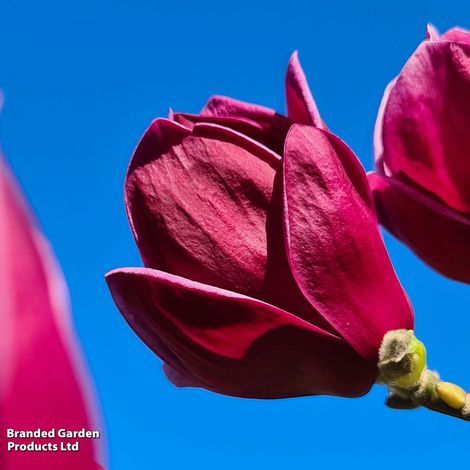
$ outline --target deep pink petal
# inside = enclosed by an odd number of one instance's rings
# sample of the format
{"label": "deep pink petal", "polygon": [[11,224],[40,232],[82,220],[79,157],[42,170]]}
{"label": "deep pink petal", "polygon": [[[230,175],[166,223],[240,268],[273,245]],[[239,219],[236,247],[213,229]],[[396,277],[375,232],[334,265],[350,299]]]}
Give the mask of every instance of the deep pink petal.
{"label": "deep pink petal", "polygon": [[270,122],[275,112],[275,111],[269,108],[223,96],[214,96],[209,99],[199,116],[208,117],[234,117],[245,118],[255,122],[261,123]]}
{"label": "deep pink petal", "polygon": [[406,244],[429,265],[447,277],[470,284],[470,218],[459,214],[410,186],[395,179],[382,176],[373,173],[368,175],[370,183],[380,220],[386,229]]}
{"label": "deep pink petal", "polygon": [[[404,67],[390,93],[383,118],[382,138],[383,142],[383,160],[389,170],[388,174],[406,183],[410,182],[435,196],[450,207],[461,212],[470,213],[470,141],[468,129],[470,128],[470,94],[470,44],[443,40],[423,42]],[[455,33],[446,33],[448,38]]]}
{"label": "deep pink petal", "polygon": [[267,115],[263,115],[259,122],[248,117],[238,115],[230,116],[195,115],[179,113],[175,114],[173,119],[177,122],[191,128],[195,123],[210,123],[228,127],[258,142],[274,151],[277,155],[282,156],[285,137],[292,123],[289,119],[272,111]]}
{"label": "deep pink petal", "polygon": [[304,72],[300,64],[296,50],[292,55],[289,61],[285,81],[285,87],[288,115],[291,120],[299,124],[312,125],[321,128],[325,128],[307,82]]}
{"label": "deep pink petal", "polygon": [[284,311],[255,299],[158,271],[144,268],[131,268],[114,271],[106,277],[116,304],[130,325],[143,341],[158,354],[153,342],[165,342],[185,366],[204,388],[228,395],[258,398],[276,398],[305,395],[324,394],[355,396],[366,393],[376,378],[376,368],[373,362],[366,362],[342,340],[311,325]]}
{"label": "deep pink petal", "polygon": [[[5,441],[7,427],[17,430],[81,429],[98,430],[90,399],[90,382],[83,366],[70,319],[65,284],[52,256],[49,246],[40,233],[18,188],[4,162],[0,160],[0,327],[1,334],[0,349],[0,430],[2,438],[2,449],[0,453],[0,468],[18,470],[35,468],[88,470],[95,467],[93,462],[98,456],[99,441],[80,439],[80,452],[6,452]],[[12,439],[19,444],[30,441]],[[49,440],[56,443],[61,440],[57,438]]]}
{"label": "deep pink petal", "polygon": [[285,222],[286,237],[290,266],[299,286],[306,297],[319,312],[359,354],[368,359],[375,359],[384,334],[392,329],[413,327],[413,316],[406,296],[396,277],[383,243],[372,206],[371,195],[367,188],[367,180],[354,155],[344,144],[329,134],[316,128],[296,125],[292,127],[287,138],[284,158]]}
{"label": "deep pink petal", "polygon": [[271,203],[266,226],[267,232],[267,254],[266,273],[261,298],[271,304],[295,314],[306,321],[326,331],[336,333],[334,329],[308,301],[297,284],[289,265],[284,234],[283,191],[283,174],[279,172],[275,179]]}
{"label": "deep pink petal", "polygon": [[444,40],[456,42],[460,42],[465,44],[470,45],[470,31],[460,28],[452,28],[444,34],[442,35],[441,39]]}
{"label": "deep pink petal", "polygon": [[212,124],[194,126],[194,133],[177,123],[165,120],[157,120],[150,127],[136,149],[126,181],[126,203],[129,216],[140,251],[146,265],[202,282],[255,296],[261,294],[266,262],[266,223],[275,171],[271,165],[279,164],[278,157],[268,149],[230,129]]}
{"label": "deep pink petal", "polygon": [[272,167],[274,170],[278,170],[281,165],[281,159],[280,155],[276,153],[268,147],[246,135],[229,127],[213,123],[202,122],[200,123],[196,123],[192,129],[193,132],[193,136],[219,140],[223,142],[232,144],[248,152],[250,158],[254,157],[262,160]]}

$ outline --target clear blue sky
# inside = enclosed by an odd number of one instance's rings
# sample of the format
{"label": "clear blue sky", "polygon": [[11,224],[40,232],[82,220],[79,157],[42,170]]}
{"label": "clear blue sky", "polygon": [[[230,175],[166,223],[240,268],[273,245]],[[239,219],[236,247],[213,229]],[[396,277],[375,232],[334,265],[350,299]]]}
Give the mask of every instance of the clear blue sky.
{"label": "clear blue sky", "polygon": [[[135,336],[118,314],[103,280],[104,273],[115,267],[141,265],[123,212],[122,181],[133,148],[151,120],[166,113],[169,106],[179,111],[197,112],[211,94],[224,94],[284,110],[283,83],[285,67],[291,52],[297,48],[320,110],[328,126],[352,146],[367,169],[372,167],[371,140],[376,111],[384,88],[423,37],[428,20],[442,31],[455,24],[470,27],[469,1],[275,1],[202,2],[114,1],[46,2],[16,0],[0,6],[0,85],[7,99],[1,123],[2,145],[56,250],[70,288],[76,325],[100,397],[113,470],[182,469],[358,469],[434,468],[468,464],[469,424],[423,411],[409,412],[391,411],[382,406],[386,391],[377,387],[362,399],[308,398],[266,402],[227,398],[199,390],[176,389],[164,380],[159,360]],[[432,272],[388,236],[385,240],[399,275],[415,306],[418,334],[427,344],[431,364],[446,377],[470,388],[468,361],[470,354],[470,287],[447,281]]]}

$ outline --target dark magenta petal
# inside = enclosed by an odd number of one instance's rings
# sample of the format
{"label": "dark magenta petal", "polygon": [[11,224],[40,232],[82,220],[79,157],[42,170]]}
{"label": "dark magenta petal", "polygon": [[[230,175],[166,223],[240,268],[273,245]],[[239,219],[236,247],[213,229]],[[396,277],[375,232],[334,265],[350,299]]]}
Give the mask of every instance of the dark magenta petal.
{"label": "dark magenta petal", "polygon": [[270,148],[278,154],[282,156],[283,148],[285,137],[292,122],[284,116],[269,108],[245,102],[222,96],[214,96],[209,100],[199,116],[193,116],[186,114],[175,114],[175,120],[184,119],[195,122],[211,122],[233,128],[235,130],[243,133],[266,146]]}
{"label": "dark magenta petal", "polygon": [[266,273],[261,298],[267,302],[290,312],[326,331],[337,334],[334,329],[310,303],[304,296],[295,279],[290,268],[286,248],[284,232],[283,176],[281,170],[275,177],[271,204],[267,221],[267,254]]}
{"label": "dark magenta petal", "polygon": [[[88,470],[95,467],[93,462],[98,456],[97,440],[80,439],[80,452],[6,452],[5,436],[7,427],[17,430],[60,429],[78,430],[83,428],[99,431],[90,392],[90,381],[83,366],[78,345],[71,323],[66,286],[48,245],[40,232],[10,171],[0,157],[0,329],[1,333],[0,356],[0,430],[2,438],[2,449],[0,453],[0,469],[31,469],[35,468]],[[56,444],[60,441],[59,437],[49,440]],[[12,439],[17,444],[26,441]]]}
{"label": "dark magenta petal", "polygon": [[418,48],[406,64],[389,93],[383,116],[380,120],[383,155],[376,157],[383,162],[388,170],[386,174],[406,183],[411,182],[455,210],[470,214],[470,139],[469,135],[470,121],[470,75],[470,44],[460,39],[456,42],[456,36],[467,38],[469,33],[454,30],[442,36],[442,40],[425,41]]}
{"label": "dark magenta petal", "polygon": [[407,245],[428,264],[442,274],[454,280],[470,283],[470,218],[459,214],[412,187],[394,179],[372,173],[368,175],[379,217],[381,222],[387,230]]}
{"label": "dark magenta petal", "polygon": [[384,334],[389,330],[413,327],[413,315],[407,298],[397,279],[384,246],[373,209],[366,176],[353,153],[338,139],[326,132],[312,127],[294,125],[288,134],[284,155],[284,191],[286,240],[290,265],[298,285],[306,297],[316,309],[357,352],[367,359],[375,359]]}
{"label": "dark magenta petal", "polygon": [[266,256],[266,223],[275,171],[272,165],[279,166],[279,157],[267,148],[230,129],[212,124],[196,125],[193,132],[177,123],[166,120],[157,120],[150,127],[137,147],[129,169],[125,188],[127,210],[141,254],[146,265],[198,281],[255,296],[260,294],[265,274]]}
{"label": "dark magenta petal", "polygon": [[241,148],[246,151],[248,155],[262,160],[272,167],[274,170],[278,170],[281,165],[281,156],[273,151],[273,150],[248,136],[229,127],[213,123],[202,122],[194,124],[192,131],[194,136],[199,137],[218,140],[222,142],[229,143]]}
{"label": "dark magenta petal", "polygon": [[312,95],[302,68],[299,61],[297,52],[293,52],[289,62],[285,80],[285,88],[288,116],[291,120],[299,124],[303,124],[312,125],[321,128],[325,128]]}
{"label": "dark magenta petal", "polygon": [[275,113],[275,111],[269,108],[223,96],[214,96],[209,99],[199,116],[206,117],[234,117],[245,118],[258,123],[269,122]]}
{"label": "dark magenta petal", "polygon": [[158,354],[163,341],[195,379],[192,383],[185,376],[167,369],[167,373],[173,381],[180,385],[197,385],[216,392],[234,396],[258,398],[277,398],[306,395],[325,394],[345,396],[357,396],[367,392],[376,379],[376,368],[373,362],[365,361],[343,340],[273,306],[252,298],[151,269],[141,268],[129,268],[111,272],[106,278],[116,304],[129,324],[144,342]]}

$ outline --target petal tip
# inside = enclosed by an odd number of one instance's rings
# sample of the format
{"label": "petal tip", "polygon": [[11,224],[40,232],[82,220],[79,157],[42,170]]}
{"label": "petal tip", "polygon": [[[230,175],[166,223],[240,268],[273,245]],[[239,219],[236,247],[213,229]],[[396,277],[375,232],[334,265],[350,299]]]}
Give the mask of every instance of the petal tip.
{"label": "petal tip", "polygon": [[431,41],[435,41],[439,40],[440,36],[439,32],[436,27],[432,24],[431,23],[427,23],[426,30],[426,37],[425,35],[426,40]]}
{"label": "petal tip", "polygon": [[296,65],[300,65],[299,56],[298,50],[297,49],[293,51],[288,62],[288,67],[292,65],[292,66]]}
{"label": "petal tip", "polygon": [[307,79],[298,57],[298,52],[296,49],[292,54],[289,60],[285,77],[285,88],[287,107],[287,114],[290,119],[300,124],[312,125],[319,128],[324,128],[319,112],[308,84]]}

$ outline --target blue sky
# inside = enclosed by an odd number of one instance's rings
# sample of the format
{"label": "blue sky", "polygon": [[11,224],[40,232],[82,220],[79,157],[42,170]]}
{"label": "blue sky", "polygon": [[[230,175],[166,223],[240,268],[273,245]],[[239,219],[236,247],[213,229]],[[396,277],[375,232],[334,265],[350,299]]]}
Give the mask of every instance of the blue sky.
{"label": "blue sky", "polygon": [[[179,469],[245,469],[376,468],[456,466],[469,460],[463,454],[470,436],[467,424],[424,411],[398,412],[384,408],[385,390],[376,387],[368,396],[354,400],[320,397],[264,402],[227,398],[199,390],[176,389],[165,381],[159,361],[135,336],[118,314],[103,280],[104,273],[116,267],[141,265],[127,222],[122,202],[122,187],[126,166],[136,143],[152,119],[166,114],[169,106],[178,111],[197,112],[211,94],[223,94],[284,110],[283,83],[285,67],[292,51],[297,48],[320,111],[330,128],[350,144],[368,170],[372,168],[372,131],[382,91],[425,35],[426,22],[432,22],[442,31],[455,24],[470,27],[470,4],[466,1],[284,1],[192,2],[122,1],[41,2],[18,0],[0,6],[0,85],[7,98],[1,122],[2,145],[59,258],[70,289],[76,326],[96,385],[107,433],[111,468],[116,470]],[[470,287],[447,281],[428,269],[406,249],[386,235],[390,256],[416,310],[417,333],[427,344],[431,364],[450,380],[470,388],[469,364]]]}

